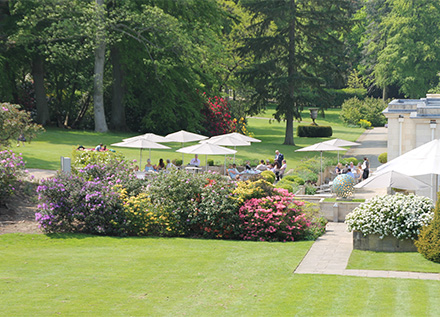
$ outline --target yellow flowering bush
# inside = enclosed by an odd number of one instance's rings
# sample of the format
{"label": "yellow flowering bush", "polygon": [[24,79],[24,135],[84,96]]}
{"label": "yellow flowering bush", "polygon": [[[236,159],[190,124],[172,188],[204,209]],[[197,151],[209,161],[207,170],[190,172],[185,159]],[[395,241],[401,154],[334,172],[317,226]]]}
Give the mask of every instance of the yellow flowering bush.
{"label": "yellow flowering bush", "polygon": [[268,196],[272,194],[274,187],[272,184],[264,179],[260,179],[256,181],[249,181],[238,182],[236,188],[233,192],[233,196],[237,201],[240,206],[247,200],[253,198],[260,198]]}
{"label": "yellow flowering bush", "polygon": [[152,203],[151,200],[146,193],[141,193],[135,196],[127,197],[125,188],[121,192],[121,197],[123,200],[123,209],[126,215],[127,222],[127,226],[130,230],[132,235],[147,236],[171,236],[176,234],[176,225],[175,220],[170,214],[165,212],[163,208]]}

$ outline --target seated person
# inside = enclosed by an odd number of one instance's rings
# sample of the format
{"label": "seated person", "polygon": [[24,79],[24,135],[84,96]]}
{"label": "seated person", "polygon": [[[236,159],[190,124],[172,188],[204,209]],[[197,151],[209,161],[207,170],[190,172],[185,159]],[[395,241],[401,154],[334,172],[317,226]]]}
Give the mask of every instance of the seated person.
{"label": "seated person", "polygon": [[137,172],[139,171],[139,166],[137,165],[134,166],[134,171]]}
{"label": "seated person", "polygon": [[102,143],[100,144],[95,147],[95,151],[101,151],[103,148],[103,144]]}
{"label": "seated person", "polygon": [[265,160],[261,160],[259,165],[257,165],[256,169],[262,171],[263,171],[267,170],[267,166],[264,161]]}
{"label": "seated person", "polygon": [[156,169],[157,171],[164,170],[165,170],[166,167],[165,166],[164,162],[162,158],[161,157],[157,166],[156,164]]}
{"label": "seated person", "polygon": [[342,172],[342,164],[339,162],[335,168],[335,173],[336,175],[340,175]]}
{"label": "seated person", "polygon": [[347,174],[349,167],[347,163],[343,169],[342,168],[341,174]]}
{"label": "seated person", "polygon": [[281,167],[279,162],[277,161],[276,161],[272,169],[270,170],[275,173],[276,177],[277,182],[278,181],[280,180],[279,175],[280,169]]}
{"label": "seated person", "polygon": [[155,169],[153,165],[151,164],[151,160],[149,159],[147,159],[147,165],[146,163],[144,171],[147,172],[151,171],[155,171]]}
{"label": "seated person", "polygon": [[200,164],[200,159],[199,161],[198,156],[196,153],[195,156],[193,159],[192,158],[189,164],[193,166],[194,166],[198,167]]}
{"label": "seated person", "polygon": [[246,161],[245,168],[245,170],[251,170],[250,161],[248,161],[250,160]]}
{"label": "seated person", "polygon": [[287,164],[285,159],[283,159],[282,163],[283,163],[279,171],[279,176],[280,180],[282,178],[287,167]]}
{"label": "seated person", "polygon": [[236,164],[232,164],[227,171],[230,177],[234,180],[239,179],[239,174],[240,174],[236,167]]}
{"label": "seated person", "polygon": [[172,163],[171,163],[170,159],[167,159],[166,162],[167,162],[166,167],[166,169],[172,169],[177,167]]}
{"label": "seated person", "polygon": [[355,176],[353,172],[352,172],[350,168],[348,168],[346,175],[348,175],[352,177],[354,180]]}

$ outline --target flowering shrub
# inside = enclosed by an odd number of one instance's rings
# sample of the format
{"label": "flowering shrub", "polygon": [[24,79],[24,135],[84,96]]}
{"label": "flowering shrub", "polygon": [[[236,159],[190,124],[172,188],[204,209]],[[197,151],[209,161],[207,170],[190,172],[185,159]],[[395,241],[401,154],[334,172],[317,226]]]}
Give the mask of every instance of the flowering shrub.
{"label": "flowering shrub", "polygon": [[278,195],[261,198],[253,198],[245,202],[239,211],[239,215],[242,221],[243,227],[243,233],[241,236],[244,240],[263,241],[292,241],[304,238],[306,230],[310,225],[310,221],[306,219],[304,213],[300,212],[304,202],[294,201],[294,195],[283,189],[275,189]]}
{"label": "flowering shrub", "polygon": [[375,234],[379,234],[381,238],[388,236],[394,236],[399,239],[416,239],[422,226],[426,225],[433,219],[433,205],[432,200],[426,197],[412,195],[395,194],[397,195],[376,196],[367,202],[363,203],[346,216],[345,224],[346,222],[350,231],[354,230],[362,232],[364,235]]}
{"label": "flowering shrub", "polygon": [[150,199],[146,193],[141,193],[136,196],[127,196],[127,191],[123,188],[121,191],[121,197],[123,200],[123,210],[125,214],[127,230],[130,235],[149,236],[166,236],[173,235],[176,231],[176,225],[166,212],[159,206],[152,204]]}
{"label": "flowering shrub", "polygon": [[360,119],[359,122],[359,124],[362,128],[367,129],[371,128],[372,125],[371,122],[368,121],[363,119]]}
{"label": "flowering shrub", "polygon": [[0,151],[0,203],[4,202],[6,198],[12,194],[15,190],[15,184],[19,176],[23,173],[25,165],[22,157],[9,150]]}
{"label": "flowering shrub", "polygon": [[150,183],[148,187],[148,194],[153,204],[161,206],[166,214],[176,222],[177,226],[175,230],[175,235],[190,236],[197,236],[209,238],[233,238],[237,236],[237,207],[236,203],[232,198],[232,192],[235,187],[235,183],[224,177],[218,174],[211,173],[199,174],[191,174],[184,171],[173,171],[169,173],[161,173],[154,179]]}
{"label": "flowering shrub", "polygon": [[33,123],[29,113],[23,110],[19,110],[21,106],[7,103],[2,103],[0,107],[0,148],[3,146],[8,146],[11,140],[17,141],[20,135],[22,135],[29,141],[35,137],[38,132],[44,131],[43,126]]}
{"label": "flowering shrub", "polygon": [[109,151],[101,152],[97,151],[79,150],[74,149],[71,156],[72,158],[72,165],[78,169],[86,167],[87,165],[96,164],[113,164],[114,161],[123,162],[125,157],[120,153]]}
{"label": "flowering shrub", "polygon": [[204,117],[203,125],[208,135],[211,136],[224,134],[235,131],[236,122],[232,118],[228,105],[227,100],[223,98],[215,96],[214,98],[208,98],[207,102],[202,110],[202,114]]}
{"label": "flowering shrub", "polygon": [[36,218],[43,230],[47,232],[80,232],[96,234],[119,235],[132,234],[123,206],[123,200],[120,196],[121,188],[125,188],[129,195],[135,195],[139,194],[142,184],[123,162],[112,161],[110,165],[100,164],[89,165],[70,176],[60,173],[54,178],[43,181],[37,190],[40,202]]}
{"label": "flowering shrub", "polygon": [[274,187],[272,184],[264,179],[259,179],[255,181],[248,181],[238,182],[236,187],[233,193],[235,198],[240,206],[247,200],[253,198],[261,198],[272,195]]}

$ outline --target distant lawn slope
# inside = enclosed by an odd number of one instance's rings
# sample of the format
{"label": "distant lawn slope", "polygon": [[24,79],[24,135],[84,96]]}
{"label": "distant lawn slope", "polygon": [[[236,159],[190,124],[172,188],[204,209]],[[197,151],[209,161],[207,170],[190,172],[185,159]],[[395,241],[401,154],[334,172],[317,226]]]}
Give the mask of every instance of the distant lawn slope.
{"label": "distant lawn slope", "polygon": [[[128,160],[139,160],[140,153],[139,149],[118,148],[109,146],[110,144],[122,141],[122,139],[137,135],[133,133],[110,133],[106,134],[83,131],[76,131],[53,128],[48,128],[46,132],[39,135],[32,143],[25,146],[13,147],[14,151],[22,153],[28,168],[59,169],[61,156],[70,157],[72,152],[79,144],[87,148],[94,148],[98,143],[103,143],[119,152],[123,153]],[[268,121],[274,109],[269,110],[257,118],[248,118],[248,128],[255,138],[261,139],[262,143],[254,143],[250,146],[237,147],[236,161],[241,164],[244,159],[257,160],[273,158],[275,149],[279,149],[284,155],[287,160],[289,168],[296,166],[301,159],[318,155],[313,152],[295,152],[296,149],[329,139],[330,138],[300,138],[295,136],[295,146],[282,145],[285,133],[285,122]],[[328,109],[325,119],[319,118],[315,121],[320,125],[330,125],[333,129],[333,138],[339,138],[354,141],[365,131],[360,128],[345,127],[339,119],[340,109]],[[182,159],[182,154],[174,152],[181,147],[180,143],[165,143],[173,149],[168,150],[151,150],[152,163],[158,162],[159,158],[168,159]],[[298,123],[307,125],[311,123],[310,115],[308,110],[303,110],[303,121],[299,123],[295,122],[295,133]],[[224,156],[208,156],[218,163],[224,162]],[[149,155],[149,150],[143,150],[143,164],[144,166]],[[323,153],[323,156],[336,157],[337,152]],[[185,155],[185,162],[189,162],[193,155]],[[205,156],[201,155],[202,164],[205,164]],[[184,145],[187,146],[197,144],[193,142]],[[268,118],[261,119],[262,115]],[[228,161],[232,160],[231,156]]]}
{"label": "distant lawn slope", "polygon": [[83,316],[174,316],[178,315],[199,316],[325,316],[376,315],[389,316],[437,315],[440,307],[440,289],[438,281],[369,278],[323,275],[298,275],[293,272],[313,242],[278,243],[154,238],[118,238],[77,235],[34,235],[9,234],[0,236],[0,310],[4,316],[43,316],[54,315]]}

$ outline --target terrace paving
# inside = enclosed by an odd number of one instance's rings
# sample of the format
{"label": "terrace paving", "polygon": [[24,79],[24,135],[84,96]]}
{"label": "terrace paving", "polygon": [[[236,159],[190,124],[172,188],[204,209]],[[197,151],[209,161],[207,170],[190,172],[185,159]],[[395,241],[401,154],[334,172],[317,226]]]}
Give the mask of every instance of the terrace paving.
{"label": "terrace paving", "polygon": [[[295,270],[295,274],[324,274],[365,277],[388,278],[401,278],[431,280],[440,280],[440,274],[434,273],[426,273],[395,271],[365,270],[356,270],[346,269],[350,255],[353,249],[353,234],[347,230],[347,224],[331,222],[327,224],[326,234],[316,240],[307,254]],[[355,157],[362,160],[364,156],[368,156],[373,173],[380,164],[377,158],[380,154],[387,151],[387,132],[386,128],[375,128],[364,132],[357,140],[361,145],[352,148],[346,152],[345,157]],[[386,194],[386,190],[382,189],[372,190],[363,190],[356,190],[355,198],[363,198],[367,199],[377,195]]]}

